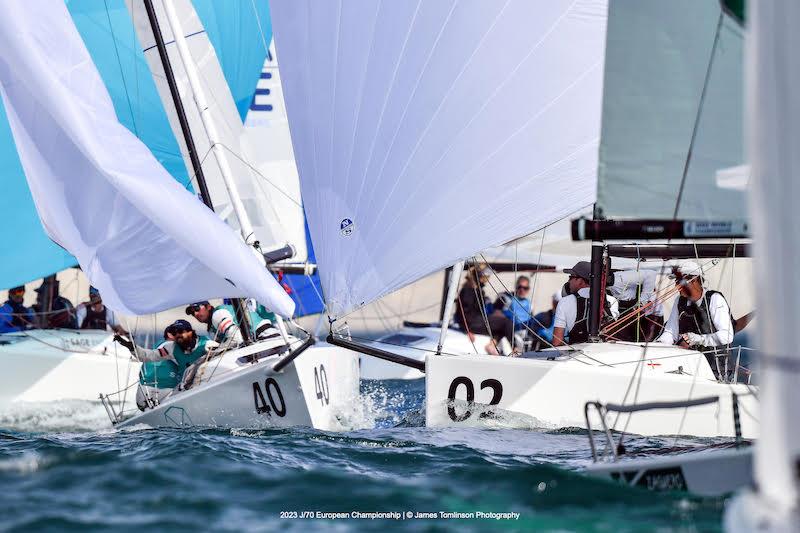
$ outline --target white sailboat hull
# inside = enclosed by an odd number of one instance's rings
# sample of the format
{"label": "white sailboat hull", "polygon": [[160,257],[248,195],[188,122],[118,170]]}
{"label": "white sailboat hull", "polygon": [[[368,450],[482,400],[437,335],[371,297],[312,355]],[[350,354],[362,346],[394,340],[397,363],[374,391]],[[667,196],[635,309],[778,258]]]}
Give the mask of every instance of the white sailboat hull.
{"label": "white sailboat hull", "polygon": [[[626,343],[604,344],[576,344],[584,353],[569,356],[554,350],[549,353],[558,359],[484,356],[429,356],[426,361],[426,424],[431,427],[468,426],[585,427],[584,404],[593,401],[620,404],[685,400],[718,395],[719,403],[685,409],[662,410],[629,414],[609,414],[607,420],[609,427],[641,435],[735,436],[731,393],[739,394],[742,433],[745,438],[755,438],[758,432],[756,400],[747,386],[717,383],[703,354],[670,346],[649,345],[640,378],[637,370],[643,349],[640,345]],[[600,428],[598,416],[591,412],[593,428]],[[476,406],[467,405],[470,399]]]}
{"label": "white sailboat hull", "polygon": [[324,430],[343,430],[342,418],[347,416],[359,393],[358,355],[353,352],[323,343],[310,346],[280,372],[273,372],[272,367],[284,354],[271,355],[253,363],[240,363],[239,358],[270,348],[268,341],[228,352],[219,358],[212,359],[198,370],[198,375],[210,376],[188,390],[174,393],[154,408],[134,415],[120,423],[117,427],[128,427],[142,424],[153,427],[273,428],[297,426],[306,426]]}
{"label": "white sailboat hull", "polygon": [[140,363],[131,361],[129,352],[113,342],[113,333],[96,330],[30,330],[23,332],[0,335],[0,361],[4,369],[0,376],[0,408],[15,402],[51,402],[67,400],[81,400],[98,401],[100,392],[120,389],[138,378]]}

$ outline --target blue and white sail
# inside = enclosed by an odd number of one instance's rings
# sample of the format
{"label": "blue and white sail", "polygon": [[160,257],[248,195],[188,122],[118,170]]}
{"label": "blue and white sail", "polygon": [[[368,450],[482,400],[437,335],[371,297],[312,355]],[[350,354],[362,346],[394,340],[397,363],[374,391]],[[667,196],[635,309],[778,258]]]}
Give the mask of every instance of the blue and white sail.
{"label": "blue and white sail", "polygon": [[139,140],[118,121],[110,96],[64,4],[39,0],[7,6],[0,24],[0,79],[3,99],[20,158],[39,215],[49,236],[76,256],[88,278],[100,289],[109,305],[121,311],[136,314],[158,311],[193,300],[215,297],[253,296],[282,316],[291,316],[294,305],[252,252],[233,231],[173,179]]}
{"label": "blue and white sail", "polygon": [[607,4],[602,0],[478,2],[405,2],[272,0],[271,11],[294,150],[300,174],[304,204],[330,316],[337,317],[481,250],[527,235],[594,202],[600,133]]}

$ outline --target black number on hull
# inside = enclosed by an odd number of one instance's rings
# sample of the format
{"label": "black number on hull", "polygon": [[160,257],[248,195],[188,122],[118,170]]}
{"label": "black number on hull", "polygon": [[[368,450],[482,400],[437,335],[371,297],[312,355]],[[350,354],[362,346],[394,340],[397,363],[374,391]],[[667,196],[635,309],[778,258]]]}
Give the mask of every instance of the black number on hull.
{"label": "black number on hull", "polygon": [[253,382],[252,384],[254,401],[257,414],[271,414],[271,408],[267,403],[265,399],[261,388],[259,382]]}
{"label": "black number on hull", "polygon": [[[283,395],[277,382],[272,378],[267,378],[264,385],[266,392],[266,400],[259,382],[252,382],[254,402],[257,414],[267,414],[269,417],[274,412],[277,416],[282,417],[286,415],[286,406]],[[275,402],[276,396],[279,404]]]}
{"label": "black number on hull", "polygon": [[[277,382],[272,378],[268,378],[265,383],[266,392],[270,403],[277,416],[282,417],[286,415],[286,406],[283,395]],[[280,402],[280,410],[273,399],[272,391],[273,387]]]}
{"label": "black number on hull", "polygon": [[[473,414],[469,407],[474,401],[475,391],[473,382],[468,378],[464,376],[459,376],[452,381],[448,391],[448,403],[447,412],[451,420],[458,422],[467,420]],[[498,405],[502,398],[503,394],[503,388],[502,384],[499,380],[490,378],[481,382],[480,386],[481,390],[491,388],[493,393],[492,397],[489,402],[489,405]],[[454,402],[458,388],[462,384],[466,390],[466,401],[468,406],[464,412],[460,415],[456,413]],[[479,415],[479,418],[485,418],[493,416],[490,412],[484,412]]]}
{"label": "black number on hull", "polygon": [[319,369],[315,367],[314,374],[316,398],[320,400],[323,405],[328,405],[330,397],[326,371],[324,365],[320,365]]}
{"label": "black number on hull", "polygon": [[468,377],[460,376],[454,379],[449,387],[448,396],[448,405],[447,409],[449,417],[454,421],[459,422],[468,419],[472,414],[468,407],[461,416],[456,413],[454,402],[457,390],[460,385],[464,385],[466,389],[466,400],[469,405],[474,401],[474,386],[472,382]]}

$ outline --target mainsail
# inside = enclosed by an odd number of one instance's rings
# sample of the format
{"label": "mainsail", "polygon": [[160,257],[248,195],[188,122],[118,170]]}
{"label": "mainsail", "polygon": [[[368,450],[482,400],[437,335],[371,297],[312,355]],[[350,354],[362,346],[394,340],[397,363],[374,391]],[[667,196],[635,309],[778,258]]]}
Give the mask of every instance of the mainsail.
{"label": "mainsail", "polygon": [[597,199],[597,216],[610,219],[691,219],[707,221],[741,221],[746,219],[746,201],[744,187],[749,177],[749,168],[744,166],[743,127],[743,27],[715,0],[677,0],[666,2],[652,1],[610,2],[606,53],[602,134]]}
{"label": "mainsail", "polygon": [[[207,112],[212,114],[220,136],[219,142],[225,149],[237,190],[252,225],[254,234],[247,237],[250,243],[258,241],[262,250],[267,252],[291,245],[295,252],[292,262],[304,262],[307,255],[303,222],[303,213],[298,181],[289,144],[288,156],[276,143],[257,144],[258,135],[246,132],[216,54],[203,25],[189,0],[173,0],[174,5],[206,93],[214,96]],[[174,45],[174,40],[161,1],[154,1],[156,16],[167,47],[170,63],[184,103],[184,107],[212,200],[218,215],[236,230],[240,227],[211,144],[204,134],[200,114],[193,102],[187,76]],[[148,17],[143,2],[135,0],[126,0],[143,51],[168,114],[173,131],[178,139],[187,167],[191,167],[189,158]],[[240,33],[239,38],[251,46],[261,48],[261,57],[266,57],[265,36],[249,33]],[[284,157],[275,157],[279,151]],[[255,89],[256,76],[252,82]]]}
{"label": "mainsail", "polygon": [[607,5],[601,0],[478,2],[402,2],[278,0],[271,3],[276,46],[282,61],[282,77],[305,207],[329,313],[335,318],[435,271],[440,270],[483,249],[526,235],[591,203],[595,200]]}
{"label": "mainsail", "polygon": [[226,296],[252,296],[283,316],[292,316],[293,303],[242,241],[187,191],[174,181],[141,142],[119,123],[107,91],[64,4],[40,1],[8,5],[0,24],[0,44],[4,51],[0,63],[2,94],[18,150],[39,215],[49,236],[76,256],[88,277],[102,292],[109,305],[120,311],[139,314],[162,310],[193,300]]}

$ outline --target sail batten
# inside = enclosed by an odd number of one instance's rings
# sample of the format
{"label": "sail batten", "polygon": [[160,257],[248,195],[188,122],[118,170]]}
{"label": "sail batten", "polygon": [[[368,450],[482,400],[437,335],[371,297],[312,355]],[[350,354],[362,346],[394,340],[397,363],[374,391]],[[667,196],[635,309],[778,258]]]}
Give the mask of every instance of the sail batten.
{"label": "sail batten", "polygon": [[591,0],[540,2],[512,0],[505,2],[315,2],[278,0],[271,5],[277,49],[283,59],[284,88],[304,202],[329,312],[336,317],[474,253],[533,232],[595,201],[607,2]]}

